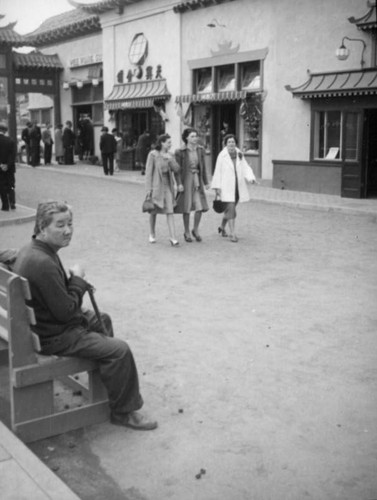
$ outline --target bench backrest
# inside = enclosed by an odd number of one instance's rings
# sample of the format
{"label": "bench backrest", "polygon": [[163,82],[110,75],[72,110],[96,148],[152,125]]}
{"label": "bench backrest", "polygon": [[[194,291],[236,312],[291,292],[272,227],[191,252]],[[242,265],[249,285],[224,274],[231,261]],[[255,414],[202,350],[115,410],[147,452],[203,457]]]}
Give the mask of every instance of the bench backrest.
{"label": "bench backrest", "polygon": [[8,342],[9,346],[9,359],[11,368],[15,368],[35,363],[37,359],[36,351],[40,351],[40,345],[38,336],[32,331],[30,325],[36,325],[34,310],[26,304],[26,301],[31,299],[29,284],[27,280],[8,270],[0,267],[0,337]]}

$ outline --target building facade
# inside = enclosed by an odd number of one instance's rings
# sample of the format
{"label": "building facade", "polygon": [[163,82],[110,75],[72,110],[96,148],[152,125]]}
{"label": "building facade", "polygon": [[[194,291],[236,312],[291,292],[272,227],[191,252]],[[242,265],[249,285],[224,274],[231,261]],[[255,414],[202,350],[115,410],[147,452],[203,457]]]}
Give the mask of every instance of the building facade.
{"label": "building facade", "polygon": [[179,147],[181,132],[187,126],[196,126],[205,149],[208,174],[212,172],[226,132],[235,132],[242,151],[258,177],[271,180],[275,188],[294,189],[353,197],[374,197],[377,193],[377,143],[375,130],[377,121],[376,4],[375,0],[242,0],[98,0],[91,3],[69,0],[76,8],[71,15],[80,17],[73,30],[65,28],[65,39],[61,39],[43,38],[43,29],[31,35],[47,55],[57,53],[64,67],[60,90],[62,117],[76,121],[81,114],[90,113],[98,127],[103,124],[118,128],[123,136],[124,168],[135,168],[134,150],[138,137],[147,128],[154,139],[163,131],[172,135],[174,147]]}

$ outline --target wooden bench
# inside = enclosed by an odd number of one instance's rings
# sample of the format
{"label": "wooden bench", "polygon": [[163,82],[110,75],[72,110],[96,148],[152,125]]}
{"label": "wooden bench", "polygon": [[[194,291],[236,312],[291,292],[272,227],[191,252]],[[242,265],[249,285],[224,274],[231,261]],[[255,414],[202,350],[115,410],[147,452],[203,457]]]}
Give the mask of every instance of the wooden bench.
{"label": "wooden bench", "polygon": [[[108,419],[109,413],[107,394],[99,376],[98,364],[94,361],[77,358],[38,355],[40,351],[39,337],[32,331],[30,326],[35,324],[34,310],[25,303],[31,298],[28,280],[0,267],[0,361],[4,362],[4,354],[6,350],[9,365],[11,426],[14,433],[25,442],[30,442],[59,434],[88,425],[99,423]],[[83,394],[82,406],[57,410],[54,398],[54,383],[58,380]]]}

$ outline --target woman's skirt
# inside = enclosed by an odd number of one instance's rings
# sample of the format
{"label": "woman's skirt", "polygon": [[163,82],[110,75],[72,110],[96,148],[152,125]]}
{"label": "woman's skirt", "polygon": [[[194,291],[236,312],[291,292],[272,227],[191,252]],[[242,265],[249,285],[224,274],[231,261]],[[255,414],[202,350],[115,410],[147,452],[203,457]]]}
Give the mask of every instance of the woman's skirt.
{"label": "woman's skirt", "polygon": [[163,196],[164,200],[164,208],[156,207],[152,214],[173,214],[174,209],[174,205],[173,194],[171,190],[170,183],[170,178],[168,173],[162,175]]}
{"label": "woman's skirt", "polygon": [[236,209],[236,205],[238,204],[239,198],[238,181],[236,177],[235,190],[235,202],[227,202],[226,205],[223,218],[226,220],[231,220],[236,218],[237,214]]}
{"label": "woman's skirt", "polygon": [[[195,175],[189,170],[188,170],[185,181],[185,189],[183,194],[184,200],[184,207],[188,207],[187,214],[191,211],[208,211],[208,206],[205,206],[202,197],[206,195],[200,192],[200,188],[195,186]],[[184,214],[186,211],[184,208]]]}

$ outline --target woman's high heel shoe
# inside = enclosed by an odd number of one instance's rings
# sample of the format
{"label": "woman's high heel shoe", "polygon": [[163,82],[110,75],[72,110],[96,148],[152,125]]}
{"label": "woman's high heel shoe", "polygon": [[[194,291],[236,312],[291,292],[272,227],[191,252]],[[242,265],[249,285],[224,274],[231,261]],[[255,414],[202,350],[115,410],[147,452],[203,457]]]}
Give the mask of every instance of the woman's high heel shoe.
{"label": "woman's high heel shoe", "polygon": [[226,229],[221,228],[223,227],[218,227],[218,233],[223,237],[227,237],[228,235],[225,230]]}
{"label": "woman's high heel shoe", "polygon": [[156,243],[156,238],[154,236],[150,235],[149,236],[149,243],[154,244],[152,243]]}
{"label": "woman's high heel shoe", "polygon": [[191,237],[186,235],[185,232],[183,235],[186,242],[191,242],[193,241]]}
{"label": "woman's high heel shoe", "polygon": [[201,242],[202,240],[201,236],[194,231],[196,230],[192,230],[192,235],[195,239],[197,242]]}
{"label": "woman's high heel shoe", "polygon": [[179,242],[178,240],[170,239],[169,237],[169,239],[171,246],[175,247],[178,246],[179,246]]}

